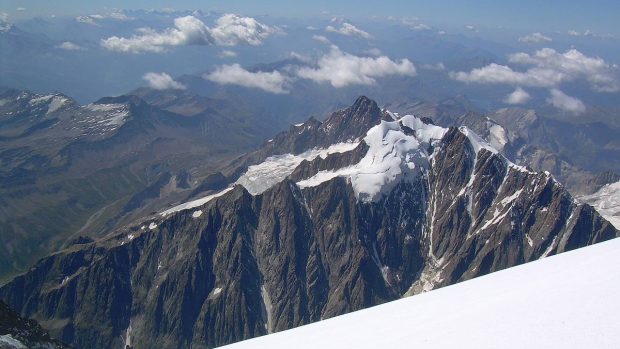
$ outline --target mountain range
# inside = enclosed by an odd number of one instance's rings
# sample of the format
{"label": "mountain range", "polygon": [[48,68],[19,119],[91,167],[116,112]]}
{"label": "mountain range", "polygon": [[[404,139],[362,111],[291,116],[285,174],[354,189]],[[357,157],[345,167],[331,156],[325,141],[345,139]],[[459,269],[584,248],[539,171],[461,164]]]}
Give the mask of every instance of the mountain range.
{"label": "mountain range", "polygon": [[5,280],[19,271],[23,271],[35,261],[81,235],[95,237],[107,232],[127,215],[138,209],[149,212],[148,201],[164,196],[174,200],[176,195],[188,195],[193,181],[199,181],[219,162],[228,160],[254,147],[269,133],[249,116],[251,112],[240,103],[203,98],[192,114],[178,114],[155,107],[134,96],[107,97],[86,105],[80,105],[69,97],[59,93],[43,95],[21,90],[5,89],[0,92],[0,255],[0,280]]}
{"label": "mountain range", "polygon": [[50,334],[76,347],[107,348],[117,346],[176,348],[200,348],[213,347],[287,329],[446,286],[534,260],[614,238],[620,233],[591,206],[578,202],[550,172],[537,172],[502,155],[500,132],[489,132],[486,142],[471,126],[439,127],[431,118],[400,114],[383,109],[367,97],[359,97],[352,106],[333,113],[321,122],[313,117],[264,143],[259,149],[234,159],[194,190],[190,200],[120,225],[103,238],[74,240],[71,245],[38,261],[31,269],[0,288],[0,298],[23,315],[34,318],[50,330]]}

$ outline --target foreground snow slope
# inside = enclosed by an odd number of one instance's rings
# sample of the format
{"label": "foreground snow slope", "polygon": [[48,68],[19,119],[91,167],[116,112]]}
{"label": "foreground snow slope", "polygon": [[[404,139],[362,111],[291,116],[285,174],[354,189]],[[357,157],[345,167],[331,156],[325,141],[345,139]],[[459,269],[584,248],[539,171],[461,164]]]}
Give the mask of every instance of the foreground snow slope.
{"label": "foreground snow slope", "polygon": [[227,346],[232,349],[290,348],[441,348],[620,348],[619,296],[620,276],[617,269],[620,262],[620,238],[480,277],[452,286],[286,331]]}

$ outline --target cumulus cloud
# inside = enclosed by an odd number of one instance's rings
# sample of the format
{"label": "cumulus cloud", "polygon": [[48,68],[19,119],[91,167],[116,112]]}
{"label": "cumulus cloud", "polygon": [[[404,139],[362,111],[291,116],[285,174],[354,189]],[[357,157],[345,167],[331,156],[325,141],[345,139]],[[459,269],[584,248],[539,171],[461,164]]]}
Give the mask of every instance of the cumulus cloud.
{"label": "cumulus cloud", "polygon": [[26,8],[22,7],[19,7],[15,10],[20,11],[26,11]]}
{"label": "cumulus cloud", "polygon": [[574,48],[562,54],[548,47],[537,51],[532,55],[525,53],[517,53],[509,56],[509,62],[518,65],[530,66],[526,71],[516,71],[509,66],[493,63],[481,68],[474,69],[468,72],[451,73],[451,77],[459,81],[470,83],[495,84],[508,84],[519,86],[548,87],[546,88],[556,87],[561,83],[578,80],[586,80],[596,91],[607,92],[615,92],[620,90],[620,84],[618,80],[618,70],[616,66],[608,64],[602,58],[588,57]]}
{"label": "cumulus cloud", "polygon": [[338,28],[331,25],[329,25],[324,29],[327,31],[349,36],[357,36],[362,38],[369,39],[373,37],[367,32],[362,30],[347,22],[342,22]]}
{"label": "cumulus cloud", "polygon": [[237,53],[231,50],[222,50],[219,54],[218,56],[221,58],[227,58],[236,57],[237,55]]}
{"label": "cumulus cloud", "polygon": [[586,30],[582,32],[574,30],[570,30],[566,33],[570,36],[577,37],[584,37],[601,38],[606,39],[615,38],[615,36],[609,33],[605,34],[598,34],[594,32],[589,29]]}
{"label": "cumulus cloud", "polygon": [[127,21],[132,20],[135,18],[127,16],[124,12],[120,11],[115,11],[105,16],[108,18],[109,18],[121,21]]}
{"label": "cumulus cloud", "polygon": [[257,88],[271,93],[280,94],[289,93],[285,86],[288,82],[288,78],[278,71],[266,72],[251,72],[245,69],[238,64],[233,64],[231,65],[224,65],[219,67],[214,71],[203,76],[206,79],[222,85],[236,85],[251,88]]}
{"label": "cumulus cloud", "polygon": [[573,30],[569,30],[567,33],[568,35],[573,36],[581,36],[581,33],[577,31]]}
{"label": "cumulus cloud", "polygon": [[520,87],[517,87],[516,89],[505,98],[504,102],[508,104],[513,105],[523,104],[530,100],[531,98],[530,94],[526,91]]}
{"label": "cumulus cloud", "polygon": [[73,51],[86,50],[83,47],[71,42],[67,41],[66,41],[55,47],[65,50]]}
{"label": "cumulus cloud", "polygon": [[365,52],[370,55],[373,56],[381,56],[382,54],[381,50],[377,48],[371,48],[365,51]]}
{"label": "cumulus cloud", "polygon": [[432,27],[426,24],[420,22],[420,19],[416,17],[402,17],[404,18],[400,18],[400,22],[404,25],[408,27],[413,30],[419,30],[417,31],[426,30],[430,30],[433,28]]}
{"label": "cumulus cloud", "polygon": [[360,57],[342,51],[334,45],[332,45],[329,53],[326,54],[319,58],[316,67],[302,67],[298,69],[296,73],[298,77],[311,80],[320,83],[329,83],[334,87],[339,88],[351,85],[371,85],[376,83],[376,78],[392,75],[411,76],[416,76],[416,70],[412,62],[406,59],[398,61],[394,61],[386,56],[372,57]]}
{"label": "cumulus cloud", "polygon": [[2,12],[0,12],[0,21],[5,22],[7,22],[9,20],[9,16],[8,13]]}
{"label": "cumulus cloud", "polygon": [[432,28],[432,27],[428,25],[423,23],[419,23],[411,27],[411,29],[416,30],[422,31],[423,30],[431,30]]}
{"label": "cumulus cloud", "polygon": [[550,37],[546,36],[539,32],[536,32],[529,35],[524,36],[519,38],[518,41],[524,43],[541,43],[550,42],[554,41]]}
{"label": "cumulus cloud", "polygon": [[213,28],[209,28],[199,19],[193,16],[178,17],[174,21],[174,27],[158,32],[149,28],[140,28],[138,33],[128,38],[114,36],[101,40],[101,45],[106,49],[119,52],[139,53],[144,52],[163,52],[168,46],[202,45],[213,45],[232,46],[240,44],[259,45],[269,36],[279,31],[278,28],[268,26],[248,17],[242,17],[232,14],[225,14],[218,19]]}
{"label": "cumulus cloud", "polygon": [[95,20],[96,19],[92,16],[77,16],[79,17],[75,17],[75,20],[80,23],[88,24],[98,26],[98,25]]}
{"label": "cumulus cloud", "polygon": [[331,44],[331,41],[327,38],[325,36],[319,35],[313,35],[312,38],[313,39],[322,43],[327,44]]}
{"label": "cumulus cloud", "polygon": [[297,60],[304,63],[310,63],[312,62],[312,58],[306,55],[295,52],[290,52],[289,56],[293,59]]}
{"label": "cumulus cloud", "polygon": [[233,14],[225,14],[216,21],[216,26],[209,30],[218,45],[232,46],[240,44],[246,44],[255,46],[260,45],[268,36],[282,31],[278,28],[269,26],[265,24],[261,23],[250,17],[243,17]]}
{"label": "cumulus cloud", "polygon": [[171,76],[166,73],[161,73],[149,72],[142,77],[147,82],[149,87],[153,89],[160,90],[182,90],[186,89],[186,86],[174,80]]}
{"label": "cumulus cloud", "polygon": [[620,90],[620,84],[618,81],[618,67],[607,63],[601,58],[587,56],[575,49],[568,50],[564,53],[560,53],[550,48],[546,48],[537,51],[532,55],[521,53],[514,54],[509,57],[510,62],[518,64],[529,65],[533,65],[532,70],[534,74],[538,71],[551,71],[560,76],[556,79],[563,81],[570,81],[580,79],[586,79],[596,90],[604,92],[615,92]]}
{"label": "cumulus cloud", "polygon": [[76,21],[81,23],[99,26],[98,21],[106,19],[109,19],[121,21],[125,21],[134,20],[134,18],[128,16],[122,11],[116,10],[112,12],[107,14],[94,14],[82,16],[75,17]]}
{"label": "cumulus cloud", "polygon": [[424,64],[419,67],[423,69],[425,70],[436,71],[442,71],[446,69],[446,68],[443,62],[438,62],[440,63],[432,64]]}
{"label": "cumulus cloud", "polygon": [[550,90],[550,96],[547,100],[548,103],[561,110],[578,115],[584,113],[586,109],[584,103],[580,100],[574,97],[569,96],[560,90],[556,88]]}

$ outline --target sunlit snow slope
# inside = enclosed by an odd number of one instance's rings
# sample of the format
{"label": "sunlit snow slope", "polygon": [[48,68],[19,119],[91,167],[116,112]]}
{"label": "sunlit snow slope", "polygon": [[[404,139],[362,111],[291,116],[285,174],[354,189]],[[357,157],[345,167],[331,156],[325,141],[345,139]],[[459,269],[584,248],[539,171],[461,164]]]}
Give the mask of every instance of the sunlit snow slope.
{"label": "sunlit snow slope", "polygon": [[620,182],[615,182],[617,183],[608,184],[592,195],[584,196],[578,199],[591,205],[606,219],[618,229],[620,229]]}
{"label": "sunlit snow slope", "polygon": [[282,332],[238,343],[227,347],[232,349],[289,348],[456,348],[620,348],[619,296],[620,276],[617,269],[620,262],[620,238],[512,268],[431,292]]}

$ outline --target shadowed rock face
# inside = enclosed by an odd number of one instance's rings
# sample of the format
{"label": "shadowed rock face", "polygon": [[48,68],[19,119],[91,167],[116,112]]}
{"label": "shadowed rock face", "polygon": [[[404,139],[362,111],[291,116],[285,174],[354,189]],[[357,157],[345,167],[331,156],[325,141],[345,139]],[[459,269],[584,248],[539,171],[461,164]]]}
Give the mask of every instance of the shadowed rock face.
{"label": "shadowed rock face", "polygon": [[69,347],[51,338],[48,332],[45,331],[36,321],[23,318],[6,304],[0,301],[0,336],[5,339],[0,341],[0,348],[6,348],[6,349],[27,347],[32,348],[61,349]]}
{"label": "shadowed rock face", "polygon": [[[501,156],[483,148],[476,154],[472,142],[458,129],[452,128],[433,146],[428,168],[418,176],[400,182],[374,202],[359,201],[349,180],[340,176],[311,187],[300,188],[296,183],[323,170],[331,170],[355,164],[368,150],[364,143],[352,151],[302,162],[288,178],[255,197],[240,186],[198,208],[179,212],[166,217],[151,217],[123,228],[101,240],[77,244],[39,261],[31,270],[0,289],[0,297],[22,313],[48,323],[52,332],[77,347],[109,348],[122,346],[129,336],[134,348],[208,348],[286,329],[458,282],[522,263],[615,237],[619,233],[589,206],[576,204],[563,186],[547,174],[531,172],[511,164]],[[287,149],[275,149],[269,144],[235,165],[243,167],[275,153],[293,152],[360,137],[385,117],[372,101],[360,97],[353,107],[332,115],[325,123],[308,121],[306,134],[295,128],[271,141],[287,145]],[[331,135],[326,124],[339,131]]]}

